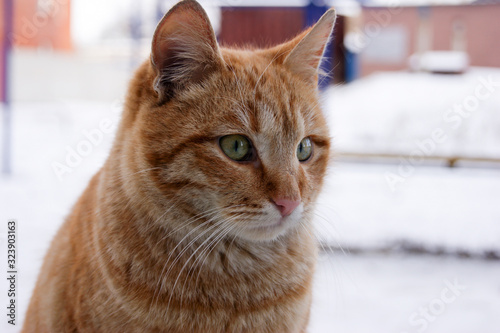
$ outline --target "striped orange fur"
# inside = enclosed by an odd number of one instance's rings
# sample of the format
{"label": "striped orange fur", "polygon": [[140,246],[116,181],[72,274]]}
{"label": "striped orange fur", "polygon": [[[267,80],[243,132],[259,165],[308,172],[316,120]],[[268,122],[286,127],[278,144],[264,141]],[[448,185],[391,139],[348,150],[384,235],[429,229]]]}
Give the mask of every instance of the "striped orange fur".
{"label": "striped orange fur", "polygon": [[[315,201],[321,188],[329,156],[329,133],[318,102],[317,83],[318,65],[335,20],[334,10],[327,12],[316,25],[287,43],[263,50],[220,48],[205,12],[195,0],[186,0],[178,3],[167,13],[158,26],[153,39],[151,59],[140,66],[131,82],[122,118],[112,150],[104,166],[92,179],[53,241],[44,261],[26,317],[22,332],[169,332],[173,333],[250,332],[305,332],[310,311],[312,282],[317,250],[311,224]],[[221,137],[237,134],[249,142],[248,157],[241,161],[233,160],[220,146]],[[312,155],[300,162],[297,154],[305,137],[312,143]]]}

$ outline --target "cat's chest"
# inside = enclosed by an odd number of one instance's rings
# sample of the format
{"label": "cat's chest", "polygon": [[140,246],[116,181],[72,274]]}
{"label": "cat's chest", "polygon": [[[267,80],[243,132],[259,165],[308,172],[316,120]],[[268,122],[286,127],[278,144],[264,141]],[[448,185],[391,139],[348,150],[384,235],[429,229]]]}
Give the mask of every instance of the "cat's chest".
{"label": "cat's chest", "polygon": [[[281,265],[277,264],[263,268],[243,271],[236,271],[228,267],[221,260],[219,268],[203,271],[193,270],[191,274],[183,275],[174,282],[162,297],[155,311],[164,314],[162,325],[169,327],[168,332],[256,332],[264,331],[281,332],[300,332],[307,317],[311,297],[313,268],[306,263],[296,263],[292,264],[282,259]],[[175,318],[194,318],[189,324],[183,320],[179,321]]]}
{"label": "cat's chest", "polygon": [[173,299],[175,298],[181,303],[187,299],[193,300],[200,304],[205,304],[212,308],[229,309],[247,309],[260,306],[275,299],[283,299],[292,294],[300,293],[301,285],[308,281],[313,273],[315,260],[315,249],[302,244],[291,251],[285,249],[250,249],[246,247],[233,246],[229,249],[222,247],[207,254],[193,255],[176,263],[177,268],[172,269],[169,275],[165,277],[163,292]]}
{"label": "cat's chest", "polygon": [[[275,252],[255,251],[244,248],[235,252],[215,250],[205,257],[180,258],[168,273],[156,276],[146,289],[144,281],[123,285],[119,292],[125,297],[120,297],[131,312],[144,314],[141,325],[147,324],[152,331],[162,332],[164,327],[168,327],[168,332],[221,332],[220,327],[227,327],[221,331],[236,332],[258,332],[264,327],[277,323],[281,326],[270,331],[277,332],[293,332],[307,312],[310,301],[315,252],[313,248],[304,247],[288,251],[284,250]],[[179,318],[192,318],[187,321]],[[196,264],[196,258],[201,260]]]}

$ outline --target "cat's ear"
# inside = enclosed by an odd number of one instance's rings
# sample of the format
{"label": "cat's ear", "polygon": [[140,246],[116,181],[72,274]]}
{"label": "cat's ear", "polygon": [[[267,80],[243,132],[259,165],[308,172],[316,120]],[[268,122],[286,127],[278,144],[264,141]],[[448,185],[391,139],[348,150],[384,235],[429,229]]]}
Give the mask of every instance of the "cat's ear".
{"label": "cat's ear", "polygon": [[304,34],[299,35],[289,43],[293,48],[288,54],[283,62],[290,70],[298,75],[303,79],[316,85],[319,73],[319,66],[325,50],[330,38],[336,19],[336,14],[334,9],[330,9],[325,13],[313,27]]}
{"label": "cat's ear", "polygon": [[165,100],[177,89],[189,82],[200,82],[204,76],[222,64],[222,60],[214,31],[206,13],[196,0],[185,0],[178,3],[162,18],[155,31],[152,43],[151,62],[156,74],[154,88],[159,95],[160,99]]}

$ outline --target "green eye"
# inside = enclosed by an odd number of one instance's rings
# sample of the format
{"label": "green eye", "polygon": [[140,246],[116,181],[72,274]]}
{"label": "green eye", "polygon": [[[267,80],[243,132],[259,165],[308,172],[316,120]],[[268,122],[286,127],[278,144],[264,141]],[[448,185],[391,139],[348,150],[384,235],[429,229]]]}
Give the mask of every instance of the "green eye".
{"label": "green eye", "polygon": [[224,153],[230,158],[236,161],[247,161],[251,159],[252,152],[252,148],[249,139],[241,135],[226,135],[228,136],[220,137],[219,144]]}
{"label": "green eye", "polygon": [[307,138],[302,139],[297,148],[297,156],[298,158],[301,162],[305,161],[309,159],[312,153],[312,143],[309,137],[305,137]]}

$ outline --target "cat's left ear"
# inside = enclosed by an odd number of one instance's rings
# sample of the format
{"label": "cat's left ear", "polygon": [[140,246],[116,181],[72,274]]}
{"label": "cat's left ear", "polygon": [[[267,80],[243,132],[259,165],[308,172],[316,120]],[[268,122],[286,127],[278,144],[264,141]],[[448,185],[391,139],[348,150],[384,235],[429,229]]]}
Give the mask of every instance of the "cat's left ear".
{"label": "cat's left ear", "polygon": [[325,50],[330,38],[336,19],[336,14],[333,8],[327,11],[312,28],[308,31],[306,35],[301,34],[296,39],[289,42],[293,45],[296,44],[286,57],[283,63],[293,72],[298,75],[303,79],[316,85],[319,73],[319,66]]}
{"label": "cat's left ear", "polygon": [[223,63],[214,31],[206,13],[199,3],[194,0],[184,0],[179,2],[162,18],[155,31],[152,44],[151,62],[156,74],[154,88],[159,95],[160,100],[165,100],[172,96],[175,90],[181,88],[187,84],[199,82],[207,75]]}

